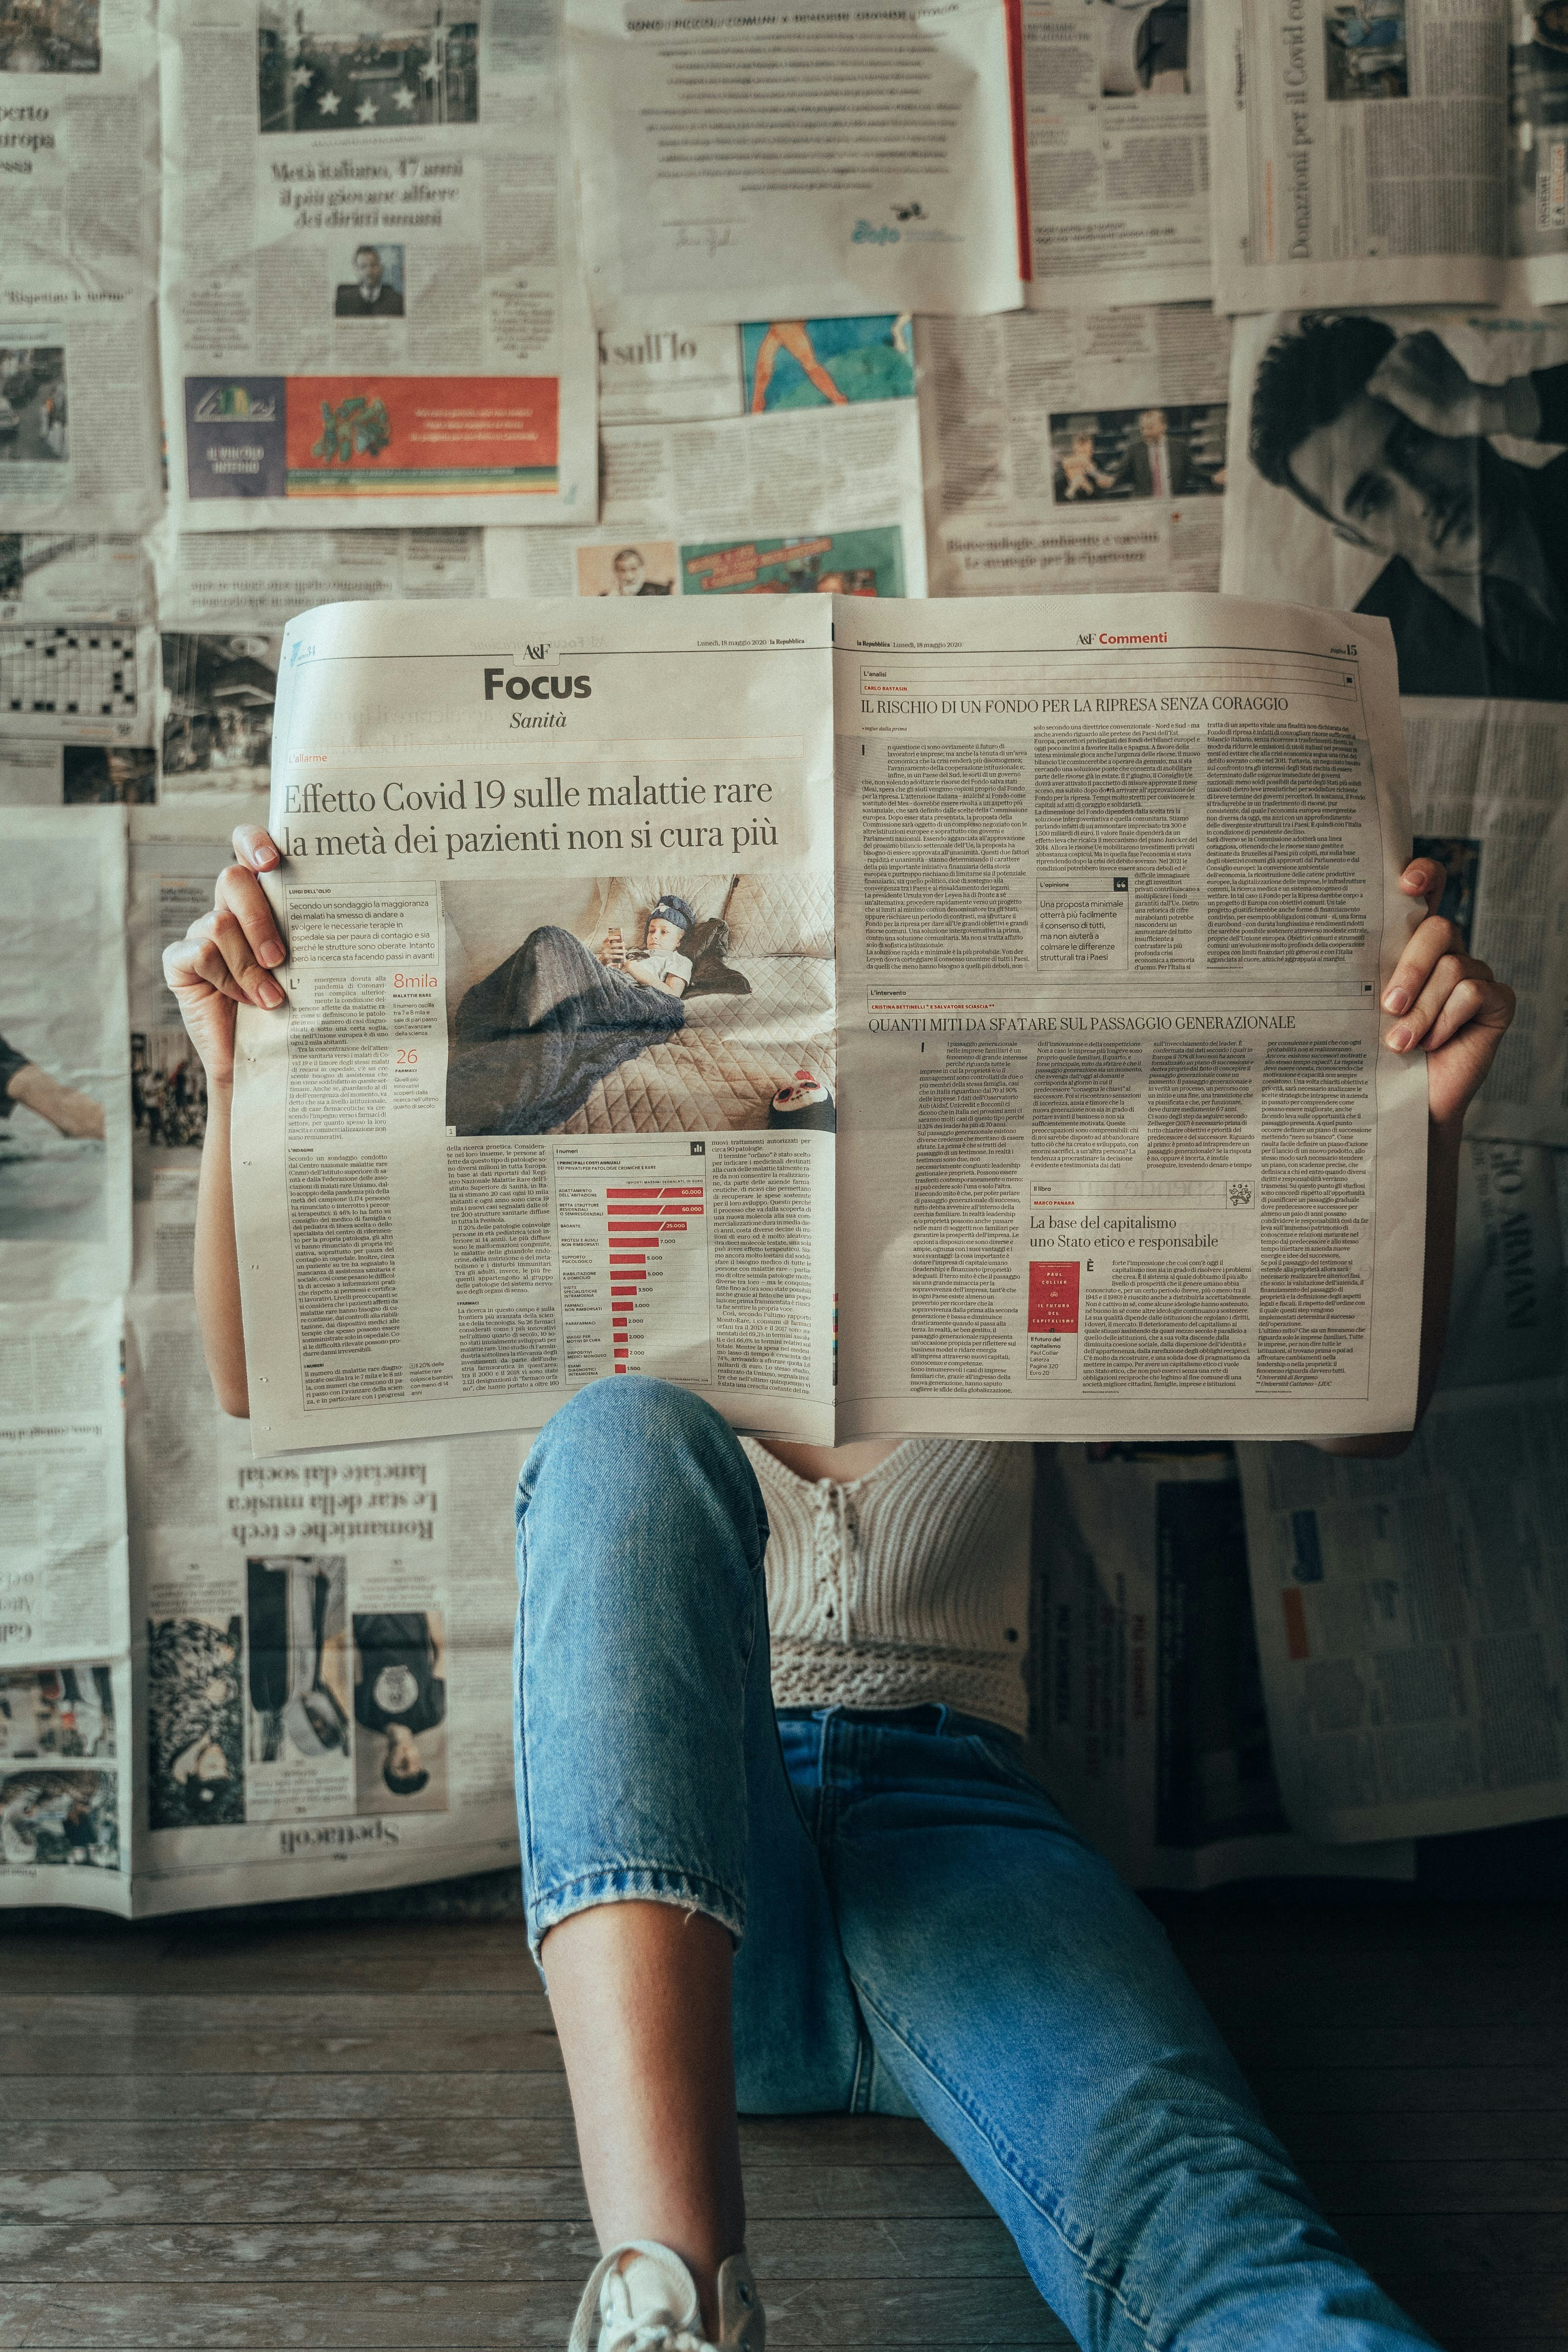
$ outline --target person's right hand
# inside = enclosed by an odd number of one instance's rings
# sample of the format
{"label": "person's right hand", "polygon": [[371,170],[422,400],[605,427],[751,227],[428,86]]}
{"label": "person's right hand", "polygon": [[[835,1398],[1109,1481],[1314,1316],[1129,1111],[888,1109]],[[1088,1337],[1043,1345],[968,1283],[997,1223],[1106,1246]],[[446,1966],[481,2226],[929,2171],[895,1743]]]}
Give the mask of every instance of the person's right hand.
{"label": "person's right hand", "polygon": [[216,881],[213,910],[192,924],[184,938],[164,949],[164,981],[178,1003],[185,1029],[201,1059],[210,1086],[222,1087],[232,1082],[236,1011],[241,1002],[272,1011],[285,1003],[285,993],[271,970],[284,961],[285,950],[258,876],[279,866],[280,853],[261,826],[238,826],[232,835],[237,862],[224,870]]}
{"label": "person's right hand", "polygon": [[1439,336],[1429,328],[1402,336],[1373,373],[1366,386],[1368,394],[1395,407],[1419,427],[1441,438],[1478,437],[1507,430],[1505,387],[1476,383]]}

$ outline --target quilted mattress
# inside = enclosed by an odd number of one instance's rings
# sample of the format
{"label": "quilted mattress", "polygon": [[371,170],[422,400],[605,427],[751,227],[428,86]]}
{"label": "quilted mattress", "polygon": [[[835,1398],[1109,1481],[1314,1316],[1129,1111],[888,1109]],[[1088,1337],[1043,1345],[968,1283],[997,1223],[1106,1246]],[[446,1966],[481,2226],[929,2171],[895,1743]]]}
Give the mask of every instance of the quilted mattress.
{"label": "quilted mattress", "polygon": [[688,1003],[685,1028],[672,1037],[657,1043],[597,1084],[584,1104],[558,1131],[574,1135],[763,1129],[773,1094],[805,1066],[836,1089],[832,962],[825,958],[788,954],[752,958],[733,955],[728,961],[752,983],[750,997],[700,996]]}

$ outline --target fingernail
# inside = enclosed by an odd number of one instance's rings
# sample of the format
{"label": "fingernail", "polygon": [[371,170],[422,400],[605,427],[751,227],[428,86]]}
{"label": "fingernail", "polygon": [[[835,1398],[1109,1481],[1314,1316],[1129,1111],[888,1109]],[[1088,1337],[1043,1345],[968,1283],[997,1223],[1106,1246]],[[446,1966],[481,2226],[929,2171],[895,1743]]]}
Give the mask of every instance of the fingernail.
{"label": "fingernail", "polygon": [[255,866],[260,870],[267,870],[277,862],[278,854],[274,848],[257,849],[253,854]]}
{"label": "fingernail", "polygon": [[264,978],[259,983],[258,992],[261,1004],[268,1009],[274,1009],[284,1003],[284,993],[275,982]]}
{"label": "fingernail", "polygon": [[1410,1031],[1402,1025],[1391,1032],[1386,1042],[1391,1050],[1401,1053],[1407,1048],[1411,1041]]}
{"label": "fingernail", "polygon": [[1391,987],[1384,998],[1384,1009],[1391,1014],[1403,1013],[1408,1007],[1410,1000],[1408,992],[1400,987]]}
{"label": "fingernail", "polygon": [[[284,950],[280,943],[274,941],[266,944],[258,950],[258,961],[266,966],[276,966],[284,960]],[[1387,1010],[1397,1012],[1404,1009],[1404,999],[1397,1004],[1389,1003]]]}

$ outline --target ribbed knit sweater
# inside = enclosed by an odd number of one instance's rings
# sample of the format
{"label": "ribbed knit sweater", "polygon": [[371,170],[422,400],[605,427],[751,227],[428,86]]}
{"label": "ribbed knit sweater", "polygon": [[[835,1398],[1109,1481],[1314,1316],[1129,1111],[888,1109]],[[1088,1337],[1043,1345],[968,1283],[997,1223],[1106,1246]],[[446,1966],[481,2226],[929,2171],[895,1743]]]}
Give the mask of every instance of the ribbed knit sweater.
{"label": "ribbed knit sweater", "polygon": [[939,1701],[1024,1734],[1027,1729],[1026,1656],[1034,1457],[1030,1445],[925,1438],[909,1439],[862,1477],[845,1483],[804,1480],[752,1439],[742,1439],[765,1497],[771,1533],[765,1562],[774,1705],[890,1708]]}

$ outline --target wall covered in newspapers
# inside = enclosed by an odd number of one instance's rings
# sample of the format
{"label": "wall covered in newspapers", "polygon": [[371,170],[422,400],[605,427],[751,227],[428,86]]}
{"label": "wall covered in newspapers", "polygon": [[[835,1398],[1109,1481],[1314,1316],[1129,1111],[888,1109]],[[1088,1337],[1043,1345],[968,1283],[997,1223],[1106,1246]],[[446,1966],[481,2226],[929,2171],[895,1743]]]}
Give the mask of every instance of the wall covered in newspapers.
{"label": "wall covered in newspapers", "polygon": [[[1414,1838],[1568,1811],[1568,1566],[1563,1506],[1568,1102],[1568,35],[1564,0],[964,0],[868,10],[837,0],[742,14],[716,0],[0,0],[0,1902],[144,1913],[413,1883],[510,1862],[510,1500],[521,1430],[454,1408],[437,1438],[258,1452],[211,1398],[191,1291],[206,1087],[161,973],[161,950],[207,908],[236,824],[266,823],[285,633],[302,611],[374,601],[820,596],[894,599],[1213,593],[1300,601],[1387,624],[1396,656],[1415,846],[1446,865],[1444,912],[1518,990],[1521,1013],[1469,1123],[1453,1328],[1438,1408],[1407,1458],[1337,1463],[1294,1445],[1062,1444],[1040,1454],[1034,1737],[1063,1801],[1139,1884],[1194,1886],[1266,1871],[1410,1876]],[[785,889],[737,849],[732,860],[622,861],[540,899],[539,920],[595,943],[676,896],[717,970],[700,1085],[658,1043],[614,1077],[616,1111],[563,1110],[584,1169],[621,1121],[669,1197],[694,1201],[773,1116],[817,1122],[837,1082],[833,891]],[[478,992],[500,964],[486,883],[448,889],[420,952]],[[1342,851],[1305,822],[1293,846],[1308,898]],[[501,1327],[475,1310],[474,1365]],[[693,1139],[724,1141],[693,1181]]]}

